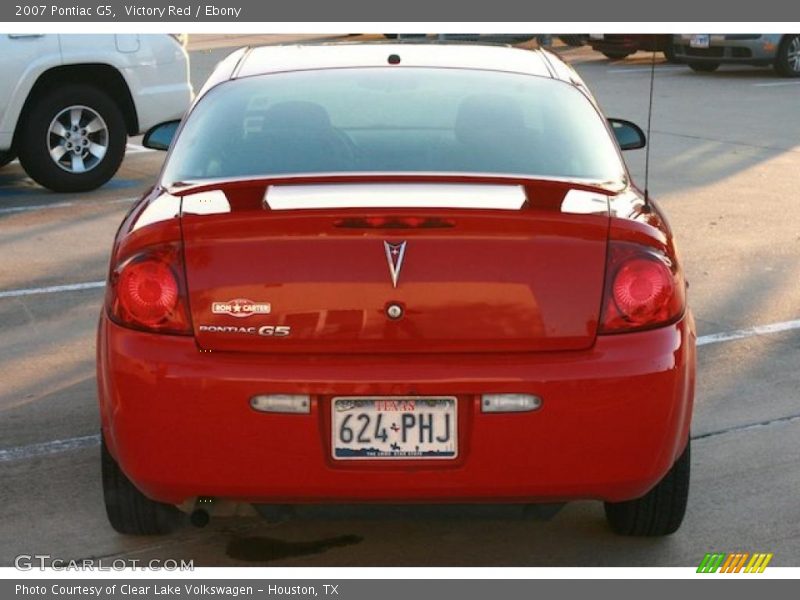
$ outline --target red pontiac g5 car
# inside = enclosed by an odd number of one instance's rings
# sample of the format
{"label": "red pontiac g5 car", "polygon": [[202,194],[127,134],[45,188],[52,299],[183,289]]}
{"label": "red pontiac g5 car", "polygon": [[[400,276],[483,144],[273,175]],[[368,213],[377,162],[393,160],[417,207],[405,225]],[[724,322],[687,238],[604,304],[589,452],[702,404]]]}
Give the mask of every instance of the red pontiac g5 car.
{"label": "red pontiac g5 car", "polygon": [[627,121],[605,118],[579,76],[551,53],[499,47],[425,44],[269,46],[237,51],[219,65],[182,123],[164,123],[147,133],[146,146],[170,150],[157,183],[127,214],[113,244],[107,296],[98,331],[98,376],[105,500],[110,523],[120,533],[167,533],[186,511],[201,517],[215,499],[269,506],[321,503],[560,503],[577,499],[601,500],[612,530],[632,536],[674,533],[684,516],[689,484],[689,435],[695,376],[695,331],[672,233],[660,209],[632,184],[619,150],[644,146],[642,130]]}

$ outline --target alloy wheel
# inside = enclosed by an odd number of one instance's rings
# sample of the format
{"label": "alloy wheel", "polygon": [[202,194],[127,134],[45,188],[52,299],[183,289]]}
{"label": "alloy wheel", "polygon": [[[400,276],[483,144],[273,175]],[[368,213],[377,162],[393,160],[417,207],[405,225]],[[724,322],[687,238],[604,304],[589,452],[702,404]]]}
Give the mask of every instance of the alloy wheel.
{"label": "alloy wheel", "polygon": [[787,49],[787,62],[789,67],[795,72],[800,73],[800,36],[795,36],[790,43]]}
{"label": "alloy wheel", "polygon": [[75,105],[66,108],[57,114],[50,124],[47,135],[47,141],[50,157],[57,166],[70,173],[83,173],[94,169],[103,159],[108,149],[110,137],[107,125],[103,118],[92,108],[80,105]]}

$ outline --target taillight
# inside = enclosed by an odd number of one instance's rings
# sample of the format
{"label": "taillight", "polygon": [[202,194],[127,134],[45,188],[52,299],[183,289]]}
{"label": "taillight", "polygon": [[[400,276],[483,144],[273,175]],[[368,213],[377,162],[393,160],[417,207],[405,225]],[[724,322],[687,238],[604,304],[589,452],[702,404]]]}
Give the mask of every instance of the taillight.
{"label": "taillight", "polygon": [[609,249],[605,291],[600,329],[601,334],[652,328],[668,324],[678,319],[684,313],[685,299],[685,286],[681,272],[676,262],[654,249],[632,243],[611,241]]}
{"label": "taillight", "polygon": [[121,325],[137,329],[156,332],[186,335],[191,334],[191,326],[186,299],[186,292],[180,248],[178,244],[167,244],[148,249],[129,258],[116,267],[111,274],[107,297],[107,307],[110,318]]}

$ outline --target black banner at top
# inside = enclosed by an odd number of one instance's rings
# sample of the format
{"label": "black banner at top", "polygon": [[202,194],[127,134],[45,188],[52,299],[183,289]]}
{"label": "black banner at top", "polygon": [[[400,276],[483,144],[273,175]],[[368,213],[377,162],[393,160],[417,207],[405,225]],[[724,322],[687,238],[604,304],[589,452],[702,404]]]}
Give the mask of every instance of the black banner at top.
{"label": "black banner at top", "polygon": [[800,3],[783,0],[725,0],[672,0],[668,2],[645,2],[641,0],[570,0],[566,2],[555,2],[551,0],[494,0],[487,2],[459,0],[168,0],[12,0],[0,4],[0,20],[4,23],[73,22],[87,21],[104,22],[361,22],[524,22],[528,23],[563,22],[800,22]]}

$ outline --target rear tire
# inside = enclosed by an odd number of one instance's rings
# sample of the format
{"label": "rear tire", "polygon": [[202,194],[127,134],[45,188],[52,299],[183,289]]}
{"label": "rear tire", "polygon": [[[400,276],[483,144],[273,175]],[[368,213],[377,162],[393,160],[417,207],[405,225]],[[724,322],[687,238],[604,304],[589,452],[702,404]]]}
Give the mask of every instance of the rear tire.
{"label": "rear tire", "polygon": [[562,35],[558,36],[561,41],[565,44],[570,47],[579,47],[585,45],[587,39],[586,35],[576,34],[570,35]]}
{"label": "rear tire", "polygon": [[[123,115],[117,104],[103,91],[93,86],[84,84],[67,84],[42,93],[31,101],[16,138],[20,163],[29,176],[41,185],[57,192],[81,192],[96,189],[112,178],[117,171],[124,157],[127,138],[127,129]],[[81,118],[75,131],[66,131],[63,126],[70,125],[71,112],[73,108],[80,112]],[[74,153],[70,149],[82,146],[84,155],[74,162],[70,159]],[[58,162],[53,156],[56,151],[60,152]],[[62,134],[56,135],[53,130],[59,127]],[[96,150],[89,151],[96,148],[103,148],[102,154]]]}
{"label": "rear tire", "polygon": [[790,34],[784,36],[780,44],[776,58],[775,69],[782,77],[800,77],[800,34]]}
{"label": "rear tire", "polygon": [[690,444],[688,442],[685,450],[662,480],[646,495],[638,499],[617,503],[605,503],[605,512],[607,520],[613,531],[620,535],[633,536],[662,536],[672,534],[680,527],[685,514],[689,490],[690,470]]}
{"label": "rear tire", "polygon": [[686,63],[693,70],[697,72],[712,72],[716,71],[719,67],[721,63],[715,62],[704,62],[690,61]]}
{"label": "rear tire", "polygon": [[111,526],[119,533],[137,535],[156,535],[169,533],[175,530],[183,520],[183,514],[174,506],[151,500],[142,494],[126,476],[109,452],[103,438],[101,446],[102,481],[106,511]]}
{"label": "rear tire", "polygon": [[681,61],[677,58],[674,45],[670,44],[665,47],[663,51],[664,56],[669,63],[675,64],[679,64]]}

